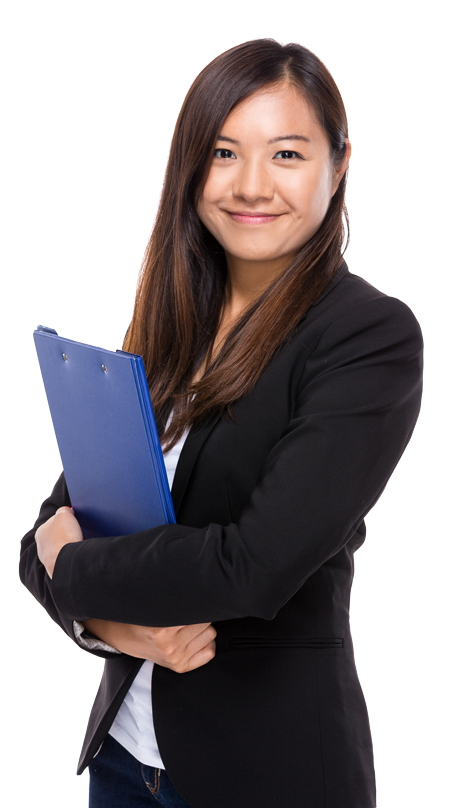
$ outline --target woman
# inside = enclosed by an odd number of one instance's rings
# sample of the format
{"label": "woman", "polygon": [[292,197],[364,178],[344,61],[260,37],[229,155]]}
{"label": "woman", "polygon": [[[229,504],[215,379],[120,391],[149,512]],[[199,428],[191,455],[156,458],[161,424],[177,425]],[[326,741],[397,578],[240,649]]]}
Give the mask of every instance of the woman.
{"label": "woman", "polygon": [[376,805],[371,736],[365,703],[355,668],[348,613],[354,553],[365,539],[364,517],[377,501],[411,437],[421,405],[422,335],[410,308],[350,273],[342,257],[345,184],[350,151],[345,111],[338,89],[323,64],[303,47],[256,39],[225,52],[204,69],[189,90],[176,125],[160,207],[143,266],[134,313],[123,348],[143,355],[168,471],[179,455],[172,492],[178,522],[135,534],[83,542],[62,475],[23,542],[20,577],[53,617],[77,643],[106,658],[104,675],[91,715],[78,771],[90,766],[90,805],[139,806],[152,803],[197,808],[296,806],[319,808],[372,808]]}

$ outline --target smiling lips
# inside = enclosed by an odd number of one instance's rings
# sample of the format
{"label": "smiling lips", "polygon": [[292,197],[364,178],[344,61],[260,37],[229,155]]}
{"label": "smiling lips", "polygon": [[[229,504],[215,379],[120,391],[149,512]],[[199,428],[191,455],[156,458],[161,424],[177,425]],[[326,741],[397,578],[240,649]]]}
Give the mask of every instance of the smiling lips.
{"label": "smiling lips", "polygon": [[250,213],[245,212],[243,213],[236,213],[227,211],[230,216],[234,221],[245,224],[249,224],[254,225],[268,223],[273,221],[277,219],[282,214],[272,215],[256,212]]}

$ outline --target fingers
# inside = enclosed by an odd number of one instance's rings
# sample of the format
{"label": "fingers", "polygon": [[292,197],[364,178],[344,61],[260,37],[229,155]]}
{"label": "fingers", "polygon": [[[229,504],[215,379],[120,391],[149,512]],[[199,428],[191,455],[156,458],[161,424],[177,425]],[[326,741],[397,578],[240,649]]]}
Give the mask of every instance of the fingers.
{"label": "fingers", "polygon": [[151,638],[159,656],[159,664],[169,667],[177,673],[183,673],[194,669],[209,662],[215,656],[216,648],[215,639],[217,632],[212,623],[203,623],[184,626],[176,630],[176,627],[151,629]]}
{"label": "fingers", "polygon": [[67,543],[81,541],[83,537],[80,526],[72,508],[68,506],[64,506],[57,509],[54,515],[41,525],[36,533],[36,537],[43,538],[47,541],[51,541],[63,546]]}
{"label": "fingers", "polygon": [[39,540],[41,538],[42,534],[44,534],[47,527],[51,525],[55,518],[55,514],[54,516],[50,517],[47,521],[41,524],[36,531],[35,536],[35,540]]}
{"label": "fingers", "polygon": [[192,639],[201,634],[210,626],[213,625],[209,622],[204,623],[196,624],[191,624],[179,627],[178,632],[178,639],[188,642]]}
{"label": "fingers", "polygon": [[208,624],[204,630],[198,634],[187,644],[186,649],[190,659],[200,651],[212,645],[217,635],[217,631],[212,624]]}
{"label": "fingers", "polygon": [[44,533],[46,528],[53,524],[57,515],[64,512],[69,512],[73,515],[74,514],[73,509],[68,506],[63,506],[58,508],[53,516],[49,517],[49,519],[41,525],[39,527],[36,532],[35,536],[38,537],[38,533],[40,537]]}
{"label": "fingers", "polygon": [[190,658],[188,662],[184,672],[193,670],[206,664],[212,660],[215,655],[216,651],[216,646],[215,639],[192,656]]}

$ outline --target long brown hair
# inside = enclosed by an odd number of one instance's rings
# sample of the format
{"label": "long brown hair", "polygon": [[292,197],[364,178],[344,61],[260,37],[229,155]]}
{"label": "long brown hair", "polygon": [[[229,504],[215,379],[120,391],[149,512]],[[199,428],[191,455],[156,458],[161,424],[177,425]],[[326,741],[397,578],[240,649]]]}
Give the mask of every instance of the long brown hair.
{"label": "long brown hair", "polygon": [[[223,248],[204,226],[195,209],[207,178],[217,137],[226,118],[239,102],[261,88],[286,81],[294,85],[303,95],[328,137],[333,165],[340,166],[346,154],[347,122],[344,106],[338,89],[326,67],[312,52],[297,44],[282,45],[271,39],[259,39],[244,43],[223,53],[206,66],[189,89],[176,123],[157,217],[142,264],[133,316],[124,344],[124,350],[142,355],[159,432],[167,450],[176,444],[186,427],[201,422],[214,411],[232,417],[231,404],[250,392],[267,364],[281,346],[292,334],[297,324],[334,275],[341,263],[344,228],[346,172],[333,196],[321,226],[290,264],[246,310],[228,333],[216,357],[212,361],[211,352],[222,309],[227,269]],[[202,377],[195,385],[190,382],[203,360],[208,362]],[[174,416],[165,432],[165,423],[172,408]]]}

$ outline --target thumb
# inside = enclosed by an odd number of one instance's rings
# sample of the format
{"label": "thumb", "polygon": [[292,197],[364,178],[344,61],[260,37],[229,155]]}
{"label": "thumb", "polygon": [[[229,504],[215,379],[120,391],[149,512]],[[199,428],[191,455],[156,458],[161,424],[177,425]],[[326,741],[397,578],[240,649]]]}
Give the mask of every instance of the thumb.
{"label": "thumb", "polygon": [[69,511],[73,514],[74,512],[72,507],[68,506],[63,506],[59,508],[58,508],[55,515],[61,512],[64,512]]}

